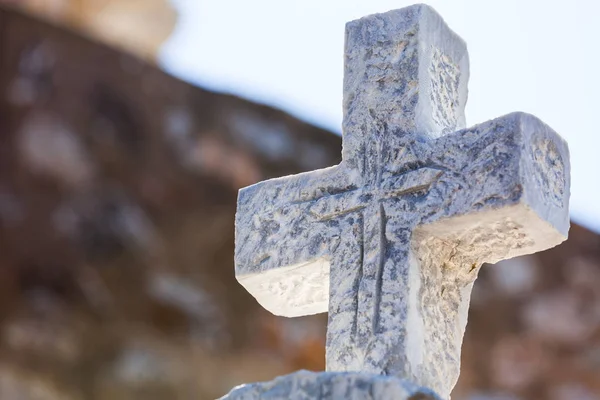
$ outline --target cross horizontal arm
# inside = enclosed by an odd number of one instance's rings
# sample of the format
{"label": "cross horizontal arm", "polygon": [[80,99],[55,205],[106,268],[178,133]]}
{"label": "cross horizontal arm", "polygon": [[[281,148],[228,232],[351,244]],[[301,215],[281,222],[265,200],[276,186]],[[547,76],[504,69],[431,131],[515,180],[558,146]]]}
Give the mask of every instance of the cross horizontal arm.
{"label": "cross horizontal arm", "polygon": [[[536,117],[523,113],[513,113],[439,139],[435,145],[437,156],[432,157],[462,178],[462,182],[456,181],[452,191],[462,187],[460,196],[442,206],[436,205],[436,212],[428,215],[422,221],[422,229],[443,237],[448,230],[461,231],[461,221],[471,219],[485,219],[486,212],[490,215],[508,213],[513,215],[523,227],[523,240],[503,254],[489,255],[480,261],[495,262],[501,259],[543,250],[552,247],[566,239],[569,226],[568,204],[569,200],[570,174],[569,154],[566,142],[555,132]],[[438,222],[447,217],[456,217],[446,229]],[[469,242],[465,238],[472,234],[471,225],[462,235],[461,243]],[[428,223],[436,224],[427,228]],[[451,189],[452,184],[444,189]]]}
{"label": "cross horizontal arm", "polygon": [[318,313],[327,311],[329,276],[329,256],[336,243],[335,239],[310,211],[319,198],[354,189],[350,175],[337,166],[320,170],[264,181],[240,190],[236,218],[236,237],[235,266],[236,278],[257,300],[262,306],[277,315],[294,316]]}
{"label": "cross horizontal arm", "polygon": [[544,250],[560,243],[566,239],[569,225],[568,205],[570,180],[568,147],[565,142],[545,124],[533,116],[521,113],[515,113],[461,131],[438,140],[431,150],[430,162],[444,164],[449,170],[431,190],[431,205],[421,204],[424,217],[412,234],[411,247],[423,279],[428,281],[427,290],[420,290],[414,309],[418,317],[411,321],[406,330],[423,332],[418,338],[421,347],[415,345],[410,348],[419,364],[410,366],[418,382],[433,387],[443,396],[449,393],[458,378],[462,340],[466,324],[471,289],[479,268],[483,262],[494,263],[500,260]]}

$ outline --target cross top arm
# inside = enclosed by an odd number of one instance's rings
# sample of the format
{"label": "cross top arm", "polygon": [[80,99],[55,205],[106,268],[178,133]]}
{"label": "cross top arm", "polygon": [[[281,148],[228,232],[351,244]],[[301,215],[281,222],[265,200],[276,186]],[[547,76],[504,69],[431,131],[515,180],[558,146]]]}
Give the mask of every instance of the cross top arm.
{"label": "cross top arm", "polygon": [[[386,13],[370,15],[346,24],[344,69],[343,122],[343,140],[342,159],[352,168],[364,169],[364,153],[373,158],[373,150],[369,148],[374,139],[381,139],[387,146],[401,148],[402,136],[436,138],[466,127],[464,110],[467,99],[467,85],[469,77],[469,58],[465,42],[448,27],[440,16],[430,6],[418,4]],[[380,137],[391,130],[396,131],[395,135]]]}

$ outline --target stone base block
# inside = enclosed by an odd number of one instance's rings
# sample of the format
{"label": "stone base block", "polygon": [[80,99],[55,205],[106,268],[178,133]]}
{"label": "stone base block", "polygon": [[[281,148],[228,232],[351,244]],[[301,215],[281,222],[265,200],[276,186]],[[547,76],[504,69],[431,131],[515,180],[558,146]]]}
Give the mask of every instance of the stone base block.
{"label": "stone base block", "polygon": [[279,377],[271,381],[241,385],[235,388],[219,400],[236,400],[275,399],[306,400],[310,399],[331,400],[343,399],[354,400],[442,400],[432,391],[409,382],[398,378],[357,372],[313,372],[302,370],[288,375]]}

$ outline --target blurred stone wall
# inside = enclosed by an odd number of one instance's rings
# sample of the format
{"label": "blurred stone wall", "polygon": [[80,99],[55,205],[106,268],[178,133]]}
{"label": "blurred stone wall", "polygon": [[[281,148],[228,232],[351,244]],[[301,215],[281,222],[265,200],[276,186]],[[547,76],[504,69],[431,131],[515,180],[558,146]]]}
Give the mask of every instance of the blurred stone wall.
{"label": "blurred stone wall", "polygon": [[[53,399],[212,399],[243,382],[263,380],[301,368],[323,370],[326,316],[284,320],[266,313],[236,282],[233,275],[233,222],[237,189],[263,179],[331,165],[339,162],[341,138],[299,121],[282,112],[230,96],[213,93],[186,84],[137,59],[13,11],[0,10],[0,399],[38,400]],[[548,252],[484,268],[476,285],[464,349],[463,372],[453,400],[590,400],[600,398],[600,237],[576,225],[568,242]]]}
{"label": "blurred stone wall", "polygon": [[232,97],[215,94],[190,86],[134,58],[12,11],[0,12],[0,398],[53,399],[212,399],[242,381],[266,378],[304,366],[322,369],[324,316],[313,318],[314,323],[280,321],[263,312],[235,281],[233,274],[233,226],[237,189],[263,179],[337,163],[341,139],[274,110]]}

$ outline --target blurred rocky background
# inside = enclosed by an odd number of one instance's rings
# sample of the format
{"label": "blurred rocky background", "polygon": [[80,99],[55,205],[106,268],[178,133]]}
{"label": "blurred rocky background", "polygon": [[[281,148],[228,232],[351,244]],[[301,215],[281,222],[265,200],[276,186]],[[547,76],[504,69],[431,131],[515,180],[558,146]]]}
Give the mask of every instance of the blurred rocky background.
{"label": "blurred rocky background", "polygon": [[177,13],[168,0],[0,0],[0,3],[20,10],[56,25],[63,26],[80,34],[100,41],[133,54],[150,62],[154,62],[161,46],[174,30],[177,20]]}
{"label": "blurred rocky background", "polygon": [[[149,63],[175,23],[175,14],[165,0],[104,0],[0,1],[0,87],[0,400],[213,399],[240,383],[269,379],[301,368],[323,370],[326,316],[292,319],[276,318],[260,308],[233,278],[233,222],[237,189],[263,179],[331,165],[339,161],[341,137],[299,121],[285,113],[230,96],[210,92],[170,77]],[[463,371],[453,400],[600,400],[600,236],[574,224],[568,241],[553,250],[483,268],[474,291],[463,355]],[[124,32],[105,28],[104,20],[123,21]]]}

